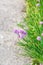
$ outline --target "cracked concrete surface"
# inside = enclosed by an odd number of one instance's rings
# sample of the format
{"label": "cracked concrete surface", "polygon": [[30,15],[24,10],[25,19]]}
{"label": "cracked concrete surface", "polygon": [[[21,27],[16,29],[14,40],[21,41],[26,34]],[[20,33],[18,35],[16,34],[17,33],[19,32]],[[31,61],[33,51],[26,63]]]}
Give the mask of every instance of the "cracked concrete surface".
{"label": "cracked concrete surface", "polygon": [[22,51],[20,49],[16,44],[18,43],[16,43],[18,38],[16,37],[18,36],[13,33],[13,29],[18,28],[17,25],[18,22],[22,21],[23,15],[22,8],[23,10],[24,5],[24,1],[22,0],[0,0],[0,65],[26,65],[28,62],[28,58],[26,58],[24,57],[19,55]]}

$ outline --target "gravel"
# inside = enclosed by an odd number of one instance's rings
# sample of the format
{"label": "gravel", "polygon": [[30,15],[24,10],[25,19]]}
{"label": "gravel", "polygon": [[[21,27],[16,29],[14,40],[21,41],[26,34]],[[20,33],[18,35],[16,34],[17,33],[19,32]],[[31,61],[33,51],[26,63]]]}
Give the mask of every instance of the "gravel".
{"label": "gravel", "polygon": [[28,58],[26,57],[25,59],[25,57],[20,55],[22,51],[19,47],[18,45],[17,47],[17,43],[18,39],[17,35],[13,33],[13,29],[17,28],[20,29],[17,27],[17,23],[21,22],[23,19],[24,12],[23,14],[22,10],[25,4],[23,0],[0,0],[0,65],[26,65],[28,62]]}

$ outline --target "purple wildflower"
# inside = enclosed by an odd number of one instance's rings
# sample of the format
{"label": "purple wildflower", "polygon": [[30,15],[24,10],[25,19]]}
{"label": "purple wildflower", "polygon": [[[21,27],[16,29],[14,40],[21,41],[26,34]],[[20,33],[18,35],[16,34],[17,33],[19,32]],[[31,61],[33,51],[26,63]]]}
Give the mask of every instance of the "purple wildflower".
{"label": "purple wildflower", "polygon": [[43,23],[41,20],[40,24],[42,25]]}
{"label": "purple wildflower", "polygon": [[19,30],[19,31],[21,34],[25,34],[27,33],[23,30]]}
{"label": "purple wildflower", "polygon": [[37,40],[40,41],[41,39],[41,37],[39,36],[37,36]]}
{"label": "purple wildflower", "polygon": [[19,34],[19,31],[18,30],[14,30],[14,33]]}
{"label": "purple wildflower", "polygon": [[26,34],[26,31],[22,30],[14,30],[14,31],[19,37],[20,38],[24,38]]}

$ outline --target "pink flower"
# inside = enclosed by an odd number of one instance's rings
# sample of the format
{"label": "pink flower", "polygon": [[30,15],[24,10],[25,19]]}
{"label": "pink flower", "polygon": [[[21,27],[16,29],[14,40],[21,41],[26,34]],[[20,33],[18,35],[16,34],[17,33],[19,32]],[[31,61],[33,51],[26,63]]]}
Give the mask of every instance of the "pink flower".
{"label": "pink flower", "polygon": [[40,35],[43,36],[43,33]]}
{"label": "pink flower", "polygon": [[37,36],[37,40],[40,41],[41,39],[41,37],[39,36]]}
{"label": "pink flower", "polygon": [[41,20],[40,24],[42,25],[43,23]]}
{"label": "pink flower", "polygon": [[24,38],[26,34],[26,31],[22,30],[16,30],[18,29],[14,30],[14,34],[15,32],[19,37],[20,38]]}

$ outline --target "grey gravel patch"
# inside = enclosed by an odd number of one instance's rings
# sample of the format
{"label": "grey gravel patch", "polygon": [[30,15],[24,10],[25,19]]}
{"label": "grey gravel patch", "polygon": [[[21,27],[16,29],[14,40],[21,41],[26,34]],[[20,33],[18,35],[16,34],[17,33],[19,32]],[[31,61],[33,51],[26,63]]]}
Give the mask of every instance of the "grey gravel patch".
{"label": "grey gravel patch", "polygon": [[23,0],[0,0],[0,65],[24,65],[28,63],[28,58],[26,58],[23,56],[18,55],[23,52],[21,50],[19,47],[18,45],[17,47],[18,37],[13,31],[13,29],[18,28],[19,29],[17,25],[17,23],[22,21],[23,17],[23,12],[20,11],[23,9],[23,8],[25,4]]}
{"label": "grey gravel patch", "polygon": [[12,31],[12,30],[16,25],[17,22],[21,21],[23,14],[21,11],[23,8],[24,4],[23,0],[19,1],[20,0],[0,0],[0,30],[3,30],[7,31],[5,30],[11,31]]}

